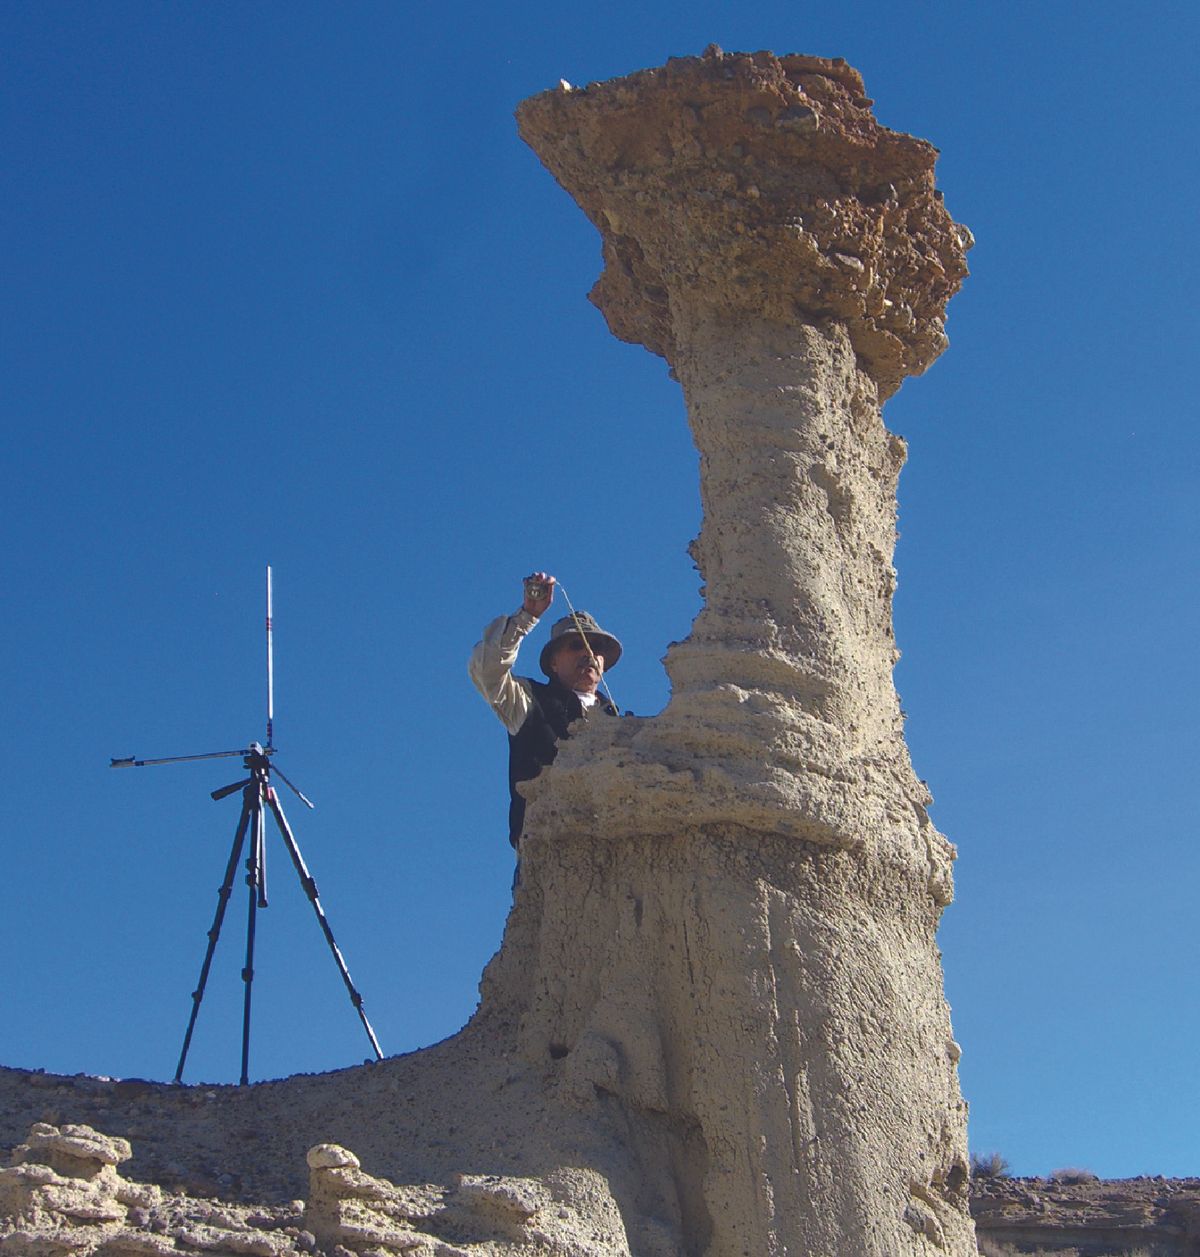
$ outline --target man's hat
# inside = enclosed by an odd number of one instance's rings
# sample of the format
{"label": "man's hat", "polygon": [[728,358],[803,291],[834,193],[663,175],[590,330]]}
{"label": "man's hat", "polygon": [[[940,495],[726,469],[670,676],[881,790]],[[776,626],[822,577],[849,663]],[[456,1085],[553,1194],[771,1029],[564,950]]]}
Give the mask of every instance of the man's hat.
{"label": "man's hat", "polygon": [[559,642],[566,636],[579,635],[581,629],[594,654],[603,656],[605,672],[611,670],[619,660],[623,649],[619,640],[602,630],[591,615],[585,611],[580,611],[575,614],[563,617],[551,627],[549,640],[543,648],[540,657],[540,668],[547,677],[553,676],[549,664]]}

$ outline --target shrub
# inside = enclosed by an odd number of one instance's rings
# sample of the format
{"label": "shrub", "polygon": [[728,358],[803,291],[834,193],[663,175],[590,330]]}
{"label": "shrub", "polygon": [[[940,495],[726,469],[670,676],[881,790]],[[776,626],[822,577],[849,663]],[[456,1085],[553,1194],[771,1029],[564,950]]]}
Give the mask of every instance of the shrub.
{"label": "shrub", "polygon": [[1095,1182],[1099,1181],[1099,1177],[1091,1171],[1075,1167],[1065,1167],[1051,1172],[1048,1177],[1048,1182],[1063,1184],[1079,1184]]}
{"label": "shrub", "polygon": [[1005,1158],[996,1152],[985,1154],[971,1154],[971,1176],[978,1178],[1003,1178],[1008,1176],[1009,1164]]}

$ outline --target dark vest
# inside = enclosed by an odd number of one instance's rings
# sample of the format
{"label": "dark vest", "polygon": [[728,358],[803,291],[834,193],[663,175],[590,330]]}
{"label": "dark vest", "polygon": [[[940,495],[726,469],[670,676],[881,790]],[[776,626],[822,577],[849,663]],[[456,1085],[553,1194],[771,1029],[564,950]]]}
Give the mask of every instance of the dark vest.
{"label": "dark vest", "polygon": [[[554,681],[544,683],[528,679],[533,700],[531,708],[518,733],[509,735],[510,842],[516,847],[523,828],[526,802],[516,789],[516,783],[533,779],[556,758],[559,741],[570,736],[568,725],[583,716],[583,706],[575,692]],[[601,695],[591,711],[592,715],[600,711],[613,717],[619,713]]]}

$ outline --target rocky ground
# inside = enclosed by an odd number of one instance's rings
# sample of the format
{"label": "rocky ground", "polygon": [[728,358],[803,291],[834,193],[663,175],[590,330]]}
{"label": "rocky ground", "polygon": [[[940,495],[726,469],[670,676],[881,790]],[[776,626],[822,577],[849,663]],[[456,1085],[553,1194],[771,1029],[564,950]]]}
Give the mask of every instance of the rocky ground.
{"label": "rocky ground", "polygon": [[[264,1175],[261,1184],[305,1181],[303,1198],[248,1201],[244,1177],[211,1165],[188,1179],[178,1166],[163,1164],[143,1182],[120,1173],[133,1161],[130,1141],[79,1123],[34,1121],[19,1142],[3,1149],[8,1165],[0,1169],[0,1254],[7,1257],[165,1257],[198,1253],[224,1257],[306,1257],[310,1255],[448,1257],[488,1254],[594,1257],[631,1252],[621,1217],[603,1180],[592,1171],[564,1169],[540,1179],[512,1175],[451,1173],[441,1182],[397,1184],[364,1171],[355,1153],[335,1143],[309,1147],[302,1165]],[[970,1198],[982,1257],[1192,1257],[1200,1252],[1200,1179],[1140,1178],[1107,1182],[1082,1173],[1062,1172],[1053,1179],[975,1177]],[[201,1145],[212,1088],[172,1088],[83,1077],[68,1079],[5,1070],[2,1091],[11,1099],[16,1082],[27,1096],[42,1094],[60,1105],[107,1096],[113,1119],[133,1105],[148,1133],[156,1121],[172,1128],[174,1147],[186,1145],[189,1131]],[[269,1143],[261,1149],[265,1159],[274,1155]]]}
{"label": "rocky ground", "polygon": [[316,1145],[306,1155],[309,1183],[306,1199],[273,1206],[250,1205],[171,1192],[123,1177],[117,1168],[131,1156],[129,1141],[103,1134],[86,1125],[36,1123],[0,1172],[0,1252],[7,1257],[84,1257],[97,1252],[109,1257],[173,1257],[178,1254],[210,1254],[214,1257],[298,1257],[319,1252],[339,1257],[404,1253],[420,1257],[457,1257],[494,1253],[581,1257],[628,1252],[622,1223],[600,1178],[591,1171],[563,1169],[545,1182],[492,1175],[455,1175],[451,1183],[398,1186],[363,1172],[356,1155],[335,1144]]}

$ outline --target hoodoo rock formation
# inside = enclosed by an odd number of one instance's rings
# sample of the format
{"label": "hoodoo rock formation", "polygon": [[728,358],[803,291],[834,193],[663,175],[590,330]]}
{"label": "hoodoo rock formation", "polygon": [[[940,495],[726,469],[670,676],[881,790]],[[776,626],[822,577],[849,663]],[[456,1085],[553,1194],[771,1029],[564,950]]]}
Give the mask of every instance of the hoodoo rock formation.
{"label": "hoodoo rock formation", "polygon": [[587,731],[529,791],[527,893],[513,930],[530,930],[518,976],[502,954],[489,978],[494,997],[521,1001],[523,1051],[566,1054],[579,1088],[659,1126],[678,1190],[672,1204],[686,1251],[724,1253],[971,1253],[964,1112],[934,932],[950,894],[952,849],[927,818],[928,792],[911,770],[892,678],[895,490],[905,447],[881,422],[880,402],[942,351],[944,305],[963,279],[969,233],[950,219],[934,186],[932,146],[878,126],[858,74],[840,61],[710,53],[576,92],[565,85],[522,104],[520,133],[602,233],[606,269],[591,294],[616,334],[665,356],[683,387],[700,460],[704,524],[693,551],[707,595],[690,637],[667,654],[673,696],[661,716]]}
{"label": "hoodoo rock formation", "polygon": [[[238,1089],[80,1087],[44,1077],[3,1078],[3,1138],[13,1144],[85,1122],[130,1141],[139,1178],[275,1204],[273,1251],[610,1253],[656,1257],[964,1257],[977,1251],[968,1205],[965,1116],[934,931],[950,896],[953,850],[928,819],[929,794],[910,768],[892,676],[895,490],[905,446],[882,425],[881,402],[944,349],[943,310],[964,276],[969,233],[949,218],[934,187],[932,146],[877,125],[859,75],[842,61],[709,52],[615,81],[540,94],[519,108],[520,132],[601,231],[606,268],[592,295],[615,334],[664,356],[682,385],[700,458],[704,524],[693,549],[706,601],[687,640],[667,652],[673,697],[659,717],[591,723],[530,788],[521,882],[501,950],[485,972],[480,1010],[460,1035],[425,1051],[363,1069]],[[64,1247],[38,1247],[34,1215],[75,1191],[36,1169],[11,1174],[17,1252],[91,1251],[60,1218]],[[132,1252],[139,1221],[159,1207],[108,1173],[104,1225]],[[257,1251],[244,1236],[221,1251]],[[281,1204],[308,1191],[308,1207]]]}

